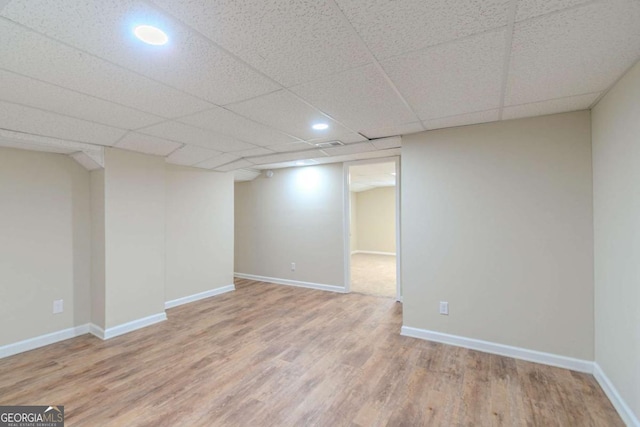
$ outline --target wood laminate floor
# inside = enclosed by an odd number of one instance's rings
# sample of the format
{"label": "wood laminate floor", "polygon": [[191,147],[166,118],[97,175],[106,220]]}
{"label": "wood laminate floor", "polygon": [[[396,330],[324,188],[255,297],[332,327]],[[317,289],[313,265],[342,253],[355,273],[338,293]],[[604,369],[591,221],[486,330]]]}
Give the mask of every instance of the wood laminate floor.
{"label": "wood laminate floor", "polygon": [[390,299],[356,294],[347,295],[239,280],[236,291],[168,310],[168,321],[106,341],[87,335],[0,360],[0,404],[64,404],[67,426],[216,426],[375,426],[379,425],[404,426],[500,425],[511,426],[620,426],[624,425],[592,376],[570,371],[400,336],[401,305]]}

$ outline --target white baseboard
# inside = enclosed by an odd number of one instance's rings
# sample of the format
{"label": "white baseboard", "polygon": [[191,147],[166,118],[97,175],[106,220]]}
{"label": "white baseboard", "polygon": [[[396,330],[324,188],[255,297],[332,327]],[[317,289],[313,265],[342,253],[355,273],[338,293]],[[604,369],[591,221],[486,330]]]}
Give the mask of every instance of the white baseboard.
{"label": "white baseboard", "polygon": [[89,333],[89,324],[85,324],[74,327],[54,332],[36,337],[10,344],[0,347],[0,358],[6,357],[31,350],[51,344]]}
{"label": "white baseboard", "polygon": [[235,277],[244,279],[267,282],[275,284],[300,287],[340,293],[345,293],[345,288],[340,286],[331,285],[285,279],[276,278],[240,273],[234,273]]}
{"label": "white baseboard", "polygon": [[371,251],[361,250],[355,250],[357,251],[352,251],[351,254],[366,254],[379,255],[396,256],[396,253],[390,252]]}
{"label": "white baseboard", "polygon": [[180,298],[165,302],[165,309],[173,308],[178,306],[214,296],[235,290],[235,286],[232,284],[203,292]]}
{"label": "white baseboard", "polygon": [[90,323],[89,326],[89,333],[99,338],[104,340],[105,333],[104,329],[99,326],[92,323]]}
{"label": "white baseboard", "polygon": [[601,368],[597,362],[594,365],[593,375],[627,426],[632,427],[640,427],[640,421],[620,395],[617,390]]}
{"label": "white baseboard", "polygon": [[93,324],[90,325],[89,332],[101,339],[105,340],[119,336],[145,327],[167,320],[166,313],[162,312],[154,315],[149,316],[109,328],[105,330],[98,326]]}
{"label": "white baseboard", "polygon": [[401,335],[409,337],[418,338],[471,349],[480,351],[534,362],[568,369],[581,372],[589,373],[593,373],[593,362],[585,360],[572,358],[564,356],[516,347],[485,341],[458,336],[406,326],[402,326],[401,331]]}

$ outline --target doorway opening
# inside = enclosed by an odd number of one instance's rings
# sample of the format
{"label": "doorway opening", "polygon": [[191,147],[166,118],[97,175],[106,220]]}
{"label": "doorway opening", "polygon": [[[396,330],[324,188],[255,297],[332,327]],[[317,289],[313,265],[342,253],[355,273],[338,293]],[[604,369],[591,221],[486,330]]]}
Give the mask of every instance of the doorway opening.
{"label": "doorway opening", "polygon": [[391,158],[345,163],[345,280],[347,292],[353,292],[386,297],[393,297],[400,301],[401,297],[399,234],[400,225],[399,218],[399,158]]}

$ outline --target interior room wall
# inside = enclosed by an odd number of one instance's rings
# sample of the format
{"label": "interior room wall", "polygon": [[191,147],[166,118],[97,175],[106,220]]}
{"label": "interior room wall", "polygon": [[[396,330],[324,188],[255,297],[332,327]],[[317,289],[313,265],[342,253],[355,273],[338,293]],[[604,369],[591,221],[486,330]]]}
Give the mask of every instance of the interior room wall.
{"label": "interior room wall", "polygon": [[[272,179],[262,175],[252,181],[235,184],[235,271],[239,273],[344,287],[343,164],[333,164],[273,170]],[[291,262],[296,262],[296,271],[291,271]]]}
{"label": "interior room wall", "polygon": [[358,247],[358,241],[357,218],[357,192],[350,191],[350,245],[350,249],[352,253],[356,251]]}
{"label": "interior room wall", "polygon": [[233,194],[234,190],[233,174],[228,174],[167,164],[166,169],[166,290],[165,299],[169,301],[197,294],[233,284],[234,230]]}
{"label": "interior room wall", "polygon": [[595,359],[597,363],[635,415],[637,424],[640,414],[640,119],[640,64],[636,64],[592,110],[593,142],[594,227],[595,249]]}
{"label": "interior room wall", "polygon": [[[593,283],[593,235],[590,112],[570,113],[424,132],[403,137],[402,158],[402,270],[404,299],[403,320],[405,326],[593,361],[594,348]],[[439,314],[439,301],[449,301],[449,316]]]}
{"label": "interior room wall", "polygon": [[104,177],[105,179],[104,169],[99,169],[91,172],[91,256],[91,323],[103,329],[105,329],[105,255],[105,206]]}
{"label": "interior room wall", "polygon": [[143,154],[118,149],[106,148],[105,153],[105,177],[104,181],[105,201],[105,307],[106,327],[109,328],[164,312],[165,292],[164,260],[165,254],[165,161],[162,157]]}
{"label": "interior room wall", "polygon": [[396,240],[395,217],[396,213],[395,196],[395,187],[380,187],[364,191],[356,192],[357,206],[357,223],[356,225],[358,234],[357,247],[356,251],[371,252],[379,252],[391,254],[396,254]]}
{"label": "interior room wall", "polygon": [[[89,173],[69,157],[55,154],[0,148],[0,295],[0,346],[85,324],[89,321],[90,249],[90,184]],[[64,312],[59,314],[52,314],[55,299],[64,299]]]}

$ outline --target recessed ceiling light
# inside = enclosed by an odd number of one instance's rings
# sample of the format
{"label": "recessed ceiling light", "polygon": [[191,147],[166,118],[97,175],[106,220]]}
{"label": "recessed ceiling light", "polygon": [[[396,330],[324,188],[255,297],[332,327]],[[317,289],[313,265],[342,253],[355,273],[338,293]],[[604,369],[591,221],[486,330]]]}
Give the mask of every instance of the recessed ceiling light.
{"label": "recessed ceiling light", "polygon": [[324,130],[328,129],[329,125],[325,123],[317,123],[311,126],[315,130]]}
{"label": "recessed ceiling light", "polygon": [[136,37],[145,43],[158,46],[166,44],[168,41],[168,37],[163,31],[156,27],[148,25],[140,25],[134,28],[134,33]]}

